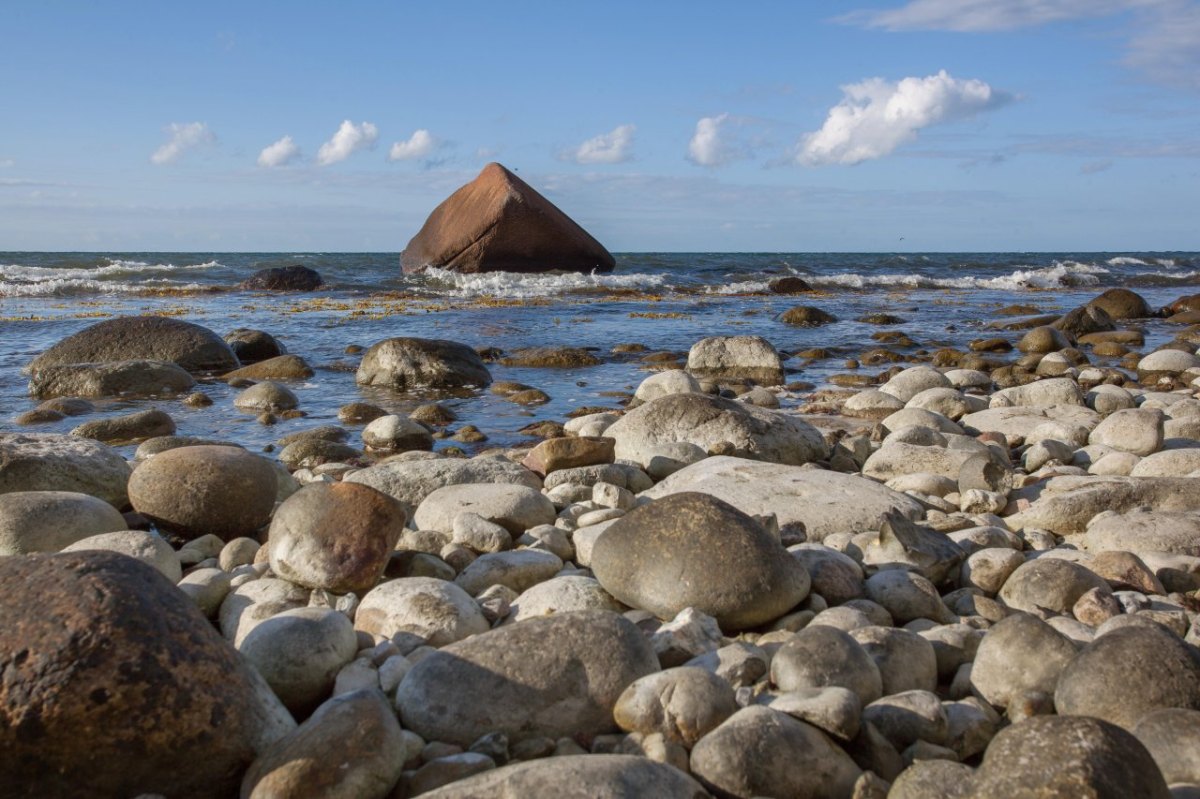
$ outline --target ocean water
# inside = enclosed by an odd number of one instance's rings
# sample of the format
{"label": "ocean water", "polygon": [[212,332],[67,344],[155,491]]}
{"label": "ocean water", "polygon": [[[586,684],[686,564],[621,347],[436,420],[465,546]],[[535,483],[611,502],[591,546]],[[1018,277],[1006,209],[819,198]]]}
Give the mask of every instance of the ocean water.
{"label": "ocean water", "polygon": [[[97,417],[157,405],[175,417],[181,434],[226,438],[260,449],[291,431],[336,421],[337,408],[350,401],[368,401],[400,413],[434,397],[456,410],[461,424],[476,424],[490,439],[467,450],[528,441],[519,429],[535,420],[563,418],[579,406],[617,406],[612,392],[630,391],[649,373],[641,355],[611,355],[615,344],[642,344],[650,351],[685,351],[697,340],[708,335],[761,334],[784,353],[824,346],[839,355],[816,362],[788,359],[789,379],[824,385],[849,356],[876,345],[870,334],[886,329],[902,330],[928,351],[996,333],[982,329],[1000,307],[1020,302],[1046,313],[1067,311],[1112,286],[1132,287],[1156,307],[1200,290],[1200,252],[1122,253],[625,253],[612,274],[462,275],[435,269],[416,277],[401,274],[396,253],[0,253],[0,430],[14,430],[13,417],[35,406],[21,368],[52,343],[102,319],[121,315],[162,314],[192,321],[222,334],[240,326],[267,330],[315,367],[315,377],[293,386],[308,417],[266,426],[231,405],[236,391],[215,380],[200,387],[216,401],[210,408],[191,409],[174,400],[97,402]],[[563,345],[592,348],[605,361],[599,366],[572,370],[528,369],[489,365],[495,380],[516,380],[544,390],[553,399],[544,405],[526,409],[483,391],[455,398],[359,388],[353,380],[360,356],[346,354],[347,345],[368,346],[392,335],[443,338],[509,351],[526,346]],[[237,284],[258,269],[300,263],[321,272],[327,287],[307,295],[238,291]],[[838,322],[818,328],[797,328],[777,321],[778,314],[798,304],[815,305],[837,316]],[[817,293],[785,297],[767,292],[768,281],[788,275],[803,277]],[[1161,319],[1143,322],[1149,349],[1175,332]],[[906,320],[888,329],[855,320],[873,312],[888,312]],[[77,417],[27,430],[64,433],[86,419]],[[798,394],[785,398],[785,406],[804,402]]]}

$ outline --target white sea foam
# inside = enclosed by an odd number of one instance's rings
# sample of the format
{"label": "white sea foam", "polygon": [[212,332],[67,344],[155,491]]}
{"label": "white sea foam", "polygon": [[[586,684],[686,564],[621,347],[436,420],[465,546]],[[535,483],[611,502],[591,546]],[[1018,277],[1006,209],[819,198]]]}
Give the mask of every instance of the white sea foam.
{"label": "white sea foam", "polygon": [[1174,259],[1166,258],[1159,258],[1155,259],[1158,264],[1164,267],[1171,268],[1178,266],[1178,262]]}
{"label": "white sea foam", "polygon": [[761,293],[769,290],[769,283],[766,281],[755,281],[742,281],[716,286],[706,286],[705,292],[711,294],[730,295],[748,293]]}
{"label": "white sea foam", "polygon": [[460,297],[490,297],[510,299],[525,299],[581,292],[628,289],[654,289],[664,285],[667,276],[660,274],[633,273],[627,274],[569,273],[551,273],[525,274],[505,272],[493,272],[474,274],[463,274],[448,270],[431,267],[423,274],[444,293]]}
{"label": "white sea foam", "polygon": [[118,259],[106,259],[108,263],[102,266],[87,266],[45,267],[16,264],[0,264],[0,296],[58,296],[91,293],[133,293],[147,289],[170,288],[185,290],[202,290],[204,286],[194,283],[182,283],[168,276],[183,276],[223,266],[219,262],[213,261],[191,265],[160,264]]}
{"label": "white sea foam", "polygon": [[1138,266],[1144,266],[1149,265],[1147,262],[1138,258],[1122,256],[1112,258],[1107,261],[1107,264],[1111,266],[1125,266],[1129,265]]}
{"label": "white sea foam", "polygon": [[1016,290],[1054,288],[1097,285],[1100,281],[1099,275],[1109,274],[1109,270],[1094,264],[1067,261],[1057,262],[1048,267],[1019,269],[1007,275],[992,277],[967,276],[963,277],[942,278],[912,274],[871,274],[845,273],[826,276],[813,276],[807,279],[812,285],[857,288],[877,287],[915,289],[920,288]]}

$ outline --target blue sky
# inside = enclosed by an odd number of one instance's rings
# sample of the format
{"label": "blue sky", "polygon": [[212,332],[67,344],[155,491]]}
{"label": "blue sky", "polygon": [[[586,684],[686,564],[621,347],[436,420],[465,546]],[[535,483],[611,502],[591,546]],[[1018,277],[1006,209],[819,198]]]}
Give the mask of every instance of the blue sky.
{"label": "blue sky", "polygon": [[400,251],[435,205],[492,159],[516,170],[615,251],[1200,250],[1200,0],[883,0],[858,2],[358,3],[71,3],[48,1],[6,7],[0,34],[0,250]]}

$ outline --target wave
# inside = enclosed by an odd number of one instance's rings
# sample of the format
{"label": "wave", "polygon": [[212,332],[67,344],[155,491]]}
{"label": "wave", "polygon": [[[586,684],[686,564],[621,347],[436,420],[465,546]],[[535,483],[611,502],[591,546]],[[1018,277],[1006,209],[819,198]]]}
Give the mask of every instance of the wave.
{"label": "wave", "polygon": [[1055,262],[1052,266],[1018,269],[1007,275],[992,277],[971,276],[957,277],[937,277],[915,274],[870,274],[846,273],[808,278],[810,283],[817,286],[852,288],[878,287],[912,289],[924,288],[935,289],[982,289],[1007,290],[1048,289],[1099,285],[1101,275],[1110,274],[1109,270],[1094,264],[1067,261]]}
{"label": "wave", "polygon": [[1111,266],[1126,266],[1130,265],[1137,266],[1148,266],[1149,263],[1139,258],[1124,256],[1110,258],[1106,263]]}
{"label": "wave", "polygon": [[167,276],[182,273],[189,275],[222,267],[217,261],[185,265],[166,264],[107,258],[105,265],[91,265],[46,267],[17,264],[0,264],[0,297],[12,297],[65,296],[87,294],[120,293],[124,294],[177,292],[188,293],[208,290],[212,287],[192,282],[184,282]]}
{"label": "wave", "polygon": [[573,293],[601,293],[625,290],[648,290],[663,287],[666,281],[666,275],[641,273],[619,274],[575,273],[544,273],[530,274],[503,272],[467,274],[431,267],[423,273],[428,287],[437,289],[438,293],[461,297],[489,297],[509,299],[527,299]]}

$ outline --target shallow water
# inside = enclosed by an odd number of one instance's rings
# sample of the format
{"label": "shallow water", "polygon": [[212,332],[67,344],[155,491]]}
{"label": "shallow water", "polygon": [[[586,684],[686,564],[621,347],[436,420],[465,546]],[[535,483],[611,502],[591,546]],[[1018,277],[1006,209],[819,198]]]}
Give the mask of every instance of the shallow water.
{"label": "shallow water", "polygon": [[[201,324],[223,334],[238,326],[267,330],[316,369],[314,378],[293,386],[308,417],[265,427],[232,407],[234,390],[215,380],[200,387],[216,401],[210,408],[192,409],[175,400],[97,402],[97,416],[157,405],[175,417],[180,434],[225,438],[262,448],[288,432],[336,421],[337,408],[350,401],[368,401],[396,411],[406,411],[430,397],[355,386],[358,357],[344,354],[348,344],[367,346],[392,335],[444,338],[510,351],[524,346],[565,345],[594,348],[606,360],[601,366],[569,370],[512,368],[490,363],[493,379],[527,382],[552,396],[546,405],[525,409],[484,391],[444,400],[460,417],[453,427],[474,423],[491,438],[484,446],[507,446],[527,439],[518,429],[534,420],[561,419],[578,406],[617,406],[604,392],[631,391],[647,373],[639,356],[611,356],[609,351],[618,343],[640,343],[652,350],[685,350],[706,335],[755,334],[788,352],[815,347],[844,347],[855,353],[875,345],[869,335],[883,329],[902,330],[928,350],[994,334],[980,330],[1000,306],[1028,303],[1047,313],[1069,310],[1111,286],[1133,287],[1155,307],[1200,290],[1200,253],[782,254],[620,254],[613,274],[459,275],[434,269],[422,276],[403,276],[393,254],[64,253],[0,253],[0,430],[14,430],[13,417],[35,406],[20,368],[54,342],[101,319],[132,314],[166,314]],[[285,295],[238,291],[235,285],[258,269],[295,263],[318,269],[328,286],[311,294]],[[797,304],[817,305],[840,320],[819,328],[795,328],[775,320],[779,313]],[[806,365],[794,358],[784,364],[797,370],[788,378],[821,384],[842,368],[845,355]],[[789,297],[765,293],[769,279],[800,275],[820,292]],[[882,311],[901,316],[906,322],[888,329],[856,321],[861,315]],[[1172,327],[1156,319],[1145,323],[1148,348],[1171,337]],[[26,430],[63,433],[85,420],[78,417]],[[863,367],[871,375],[885,367]]]}

